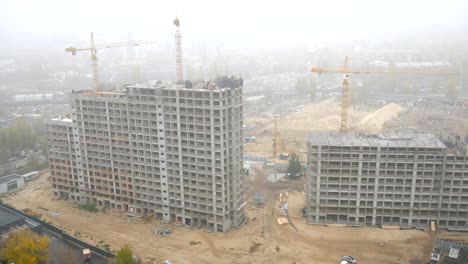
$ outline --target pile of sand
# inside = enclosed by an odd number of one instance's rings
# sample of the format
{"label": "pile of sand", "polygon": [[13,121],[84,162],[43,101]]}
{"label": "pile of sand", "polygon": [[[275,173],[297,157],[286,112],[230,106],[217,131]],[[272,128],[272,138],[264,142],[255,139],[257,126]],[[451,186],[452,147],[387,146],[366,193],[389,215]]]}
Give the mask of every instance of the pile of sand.
{"label": "pile of sand", "polygon": [[[297,111],[280,117],[278,119],[277,127],[279,135],[279,147],[278,152],[300,153],[306,149],[305,139],[309,135],[311,131],[321,131],[326,130],[338,131],[341,125],[341,104],[329,100],[316,103],[312,103],[301,105],[296,107]],[[271,153],[273,144],[274,132],[274,120],[273,116],[267,117],[260,115],[246,119],[245,124],[255,128],[245,133],[245,136],[256,136],[256,143],[249,143],[244,145],[244,150],[248,152],[262,152]],[[359,121],[370,114],[369,112],[350,108],[348,111],[348,126],[353,127]]]}
{"label": "pile of sand", "polygon": [[357,125],[355,130],[362,132],[371,133],[377,133],[382,131],[385,123],[390,121],[397,117],[403,109],[400,105],[392,103],[380,108],[374,112],[364,117]]}
{"label": "pile of sand", "polygon": [[340,128],[341,122],[341,117],[338,115],[333,115],[321,119],[319,120],[318,121],[319,126],[325,130],[337,130]]}

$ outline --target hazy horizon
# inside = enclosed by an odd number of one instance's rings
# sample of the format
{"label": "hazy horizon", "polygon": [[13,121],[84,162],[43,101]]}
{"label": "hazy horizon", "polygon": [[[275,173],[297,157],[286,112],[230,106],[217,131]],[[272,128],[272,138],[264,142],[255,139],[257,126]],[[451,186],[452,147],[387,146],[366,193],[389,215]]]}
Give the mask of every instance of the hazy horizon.
{"label": "hazy horizon", "polygon": [[[462,36],[468,22],[464,15],[466,1],[460,0],[445,2],[432,0],[428,1],[338,1],[314,2],[292,1],[283,2],[273,1],[176,1],[172,2],[152,1],[58,1],[54,0],[36,1],[23,1],[1,0],[0,5],[0,34],[5,38],[0,47],[7,47],[9,43],[29,41],[18,48],[24,49],[33,48],[29,43],[33,38],[65,37],[82,39],[84,45],[89,39],[89,32],[95,32],[99,36],[98,43],[128,39],[149,39],[164,42],[174,34],[173,18],[178,14],[180,18],[184,43],[189,46],[192,41],[203,42],[233,49],[245,47],[254,47],[275,48],[283,46],[312,45],[319,43],[347,43],[351,41],[370,41],[390,39],[417,34],[433,36],[436,41],[438,36]],[[60,47],[78,43],[55,43]]]}

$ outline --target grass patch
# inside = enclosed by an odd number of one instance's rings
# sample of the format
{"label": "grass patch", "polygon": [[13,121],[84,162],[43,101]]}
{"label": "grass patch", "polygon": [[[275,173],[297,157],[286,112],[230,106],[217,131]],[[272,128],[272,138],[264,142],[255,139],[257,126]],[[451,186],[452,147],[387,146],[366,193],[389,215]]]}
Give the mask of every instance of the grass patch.
{"label": "grass patch", "polygon": [[102,248],[108,252],[110,252],[110,245],[109,244],[105,244],[101,246],[103,247]]}
{"label": "grass patch", "polygon": [[90,204],[87,204],[83,205],[79,205],[79,208],[86,211],[90,212],[95,213],[99,211],[96,207],[95,205]]}

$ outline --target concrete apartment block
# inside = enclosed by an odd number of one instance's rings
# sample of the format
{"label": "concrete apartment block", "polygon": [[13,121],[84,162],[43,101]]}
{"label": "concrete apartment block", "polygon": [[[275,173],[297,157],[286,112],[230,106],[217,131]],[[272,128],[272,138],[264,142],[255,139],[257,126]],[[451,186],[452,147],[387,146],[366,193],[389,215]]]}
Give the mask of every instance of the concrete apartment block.
{"label": "concrete apartment block", "polygon": [[306,183],[307,205],[306,211],[308,224],[381,225],[392,225],[411,228],[427,227],[434,220],[440,228],[468,229],[468,159],[466,155],[466,143],[463,149],[458,142],[457,148],[449,148],[432,135],[422,134],[390,134],[368,135],[332,132],[317,132],[310,135],[308,141],[307,179]]}
{"label": "concrete apartment block", "polygon": [[75,144],[76,136],[76,125],[69,117],[61,117],[59,118],[55,118],[46,123],[45,128],[48,145],[48,151],[49,165],[51,173],[51,178],[55,196],[78,201],[85,201],[84,197],[85,193],[84,186],[84,181],[80,155],[77,149],[77,144]]}
{"label": "concrete apartment block", "polygon": [[[52,180],[57,198],[70,199],[144,216],[153,216],[160,220],[190,227],[204,228],[218,233],[240,225],[245,219],[243,211],[244,204],[243,190],[242,79],[224,79],[206,83],[166,84],[159,82],[150,82],[140,85],[129,86],[118,92],[93,93],[89,91],[74,92],[73,97],[71,123],[68,127],[61,127],[52,120],[47,127],[50,149]],[[68,139],[60,143],[74,151],[61,156],[56,147],[57,137],[63,129]],[[76,164],[77,174],[73,174],[74,167],[68,167],[66,177],[71,178],[66,185],[60,182],[62,169],[67,163]]]}

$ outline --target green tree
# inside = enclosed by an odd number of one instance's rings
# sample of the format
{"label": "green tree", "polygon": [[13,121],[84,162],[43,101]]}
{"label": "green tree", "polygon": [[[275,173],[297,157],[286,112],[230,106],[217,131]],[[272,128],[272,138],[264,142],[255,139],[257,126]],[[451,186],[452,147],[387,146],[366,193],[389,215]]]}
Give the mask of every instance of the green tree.
{"label": "green tree", "polygon": [[[43,126],[42,121],[36,120],[30,120],[21,118],[16,120],[11,124],[7,127],[0,129],[0,148],[2,151],[0,155],[0,161],[5,162],[8,158],[22,150],[32,149],[41,138],[41,135],[43,139]],[[45,144],[45,138],[44,140],[44,146]]]}
{"label": "green tree", "polygon": [[127,245],[126,245],[117,251],[117,264],[134,264],[133,253],[132,249]]}
{"label": "green tree", "polygon": [[3,249],[3,254],[2,254],[8,263],[25,264],[35,264],[41,262],[47,262],[48,258],[49,248],[48,249],[49,239],[46,237],[44,237],[32,232],[28,229],[24,229],[13,234],[6,242]]}
{"label": "green tree", "polygon": [[294,153],[292,153],[290,157],[288,167],[287,172],[290,178],[295,178],[299,177],[301,170],[302,170],[300,161],[299,160],[298,156]]}

